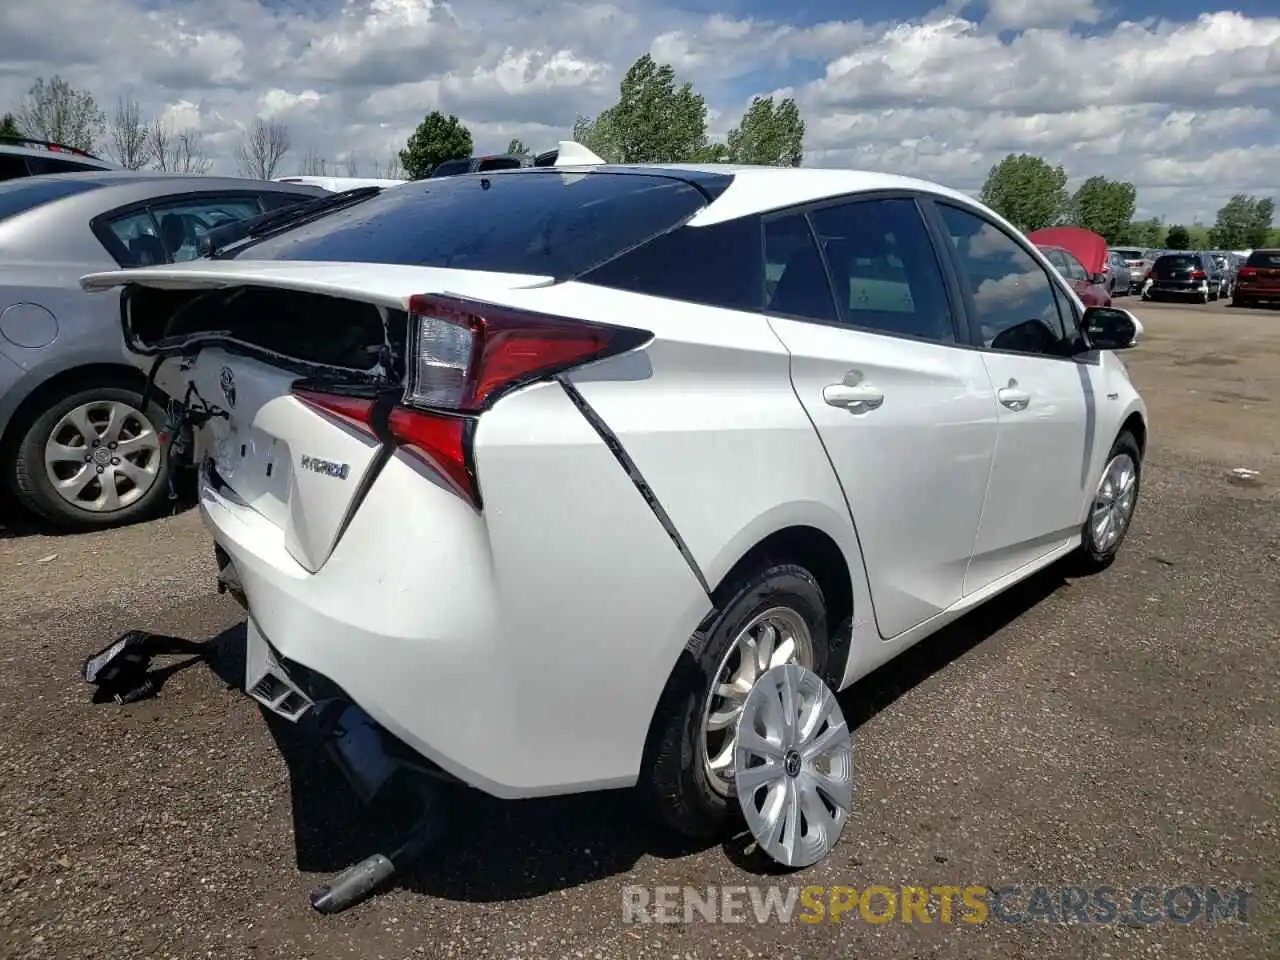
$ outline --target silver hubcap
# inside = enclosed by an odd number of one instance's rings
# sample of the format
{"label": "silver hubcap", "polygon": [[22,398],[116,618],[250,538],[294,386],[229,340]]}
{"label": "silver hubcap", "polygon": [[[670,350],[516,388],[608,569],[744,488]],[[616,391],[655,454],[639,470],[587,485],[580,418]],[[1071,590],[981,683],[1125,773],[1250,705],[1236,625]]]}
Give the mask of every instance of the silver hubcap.
{"label": "silver hubcap", "polygon": [[84,511],[103,513],[125,508],[144,496],[156,481],[160,463],[160,440],[150,420],[133,406],[115,401],[95,401],[76,407],[59,420],[51,432],[45,448],[46,474],[55,491],[67,502]]}
{"label": "silver hubcap", "polygon": [[735,781],[740,805],[750,831],[762,849],[777,862],[793,867],[809,866],[827,855],[840,837],[851,808],[853,787],[853,754],[849,731],[834,694],[816,674],[794,663],[772,668],[760,678],[745,704],[739,724],[735,757]]}
{"label": "silver hubcap", "polygon": [[703,718],[702,756],[709,783],[720,795],[729,796],[733,793],[734,751],[738,721],[748,696],[761,675],[773,667],[788,663],[799,663],[807,668],[813,665],[813,642],[806,622],[797,612],[785,607],[768,609],[756,617],[739,633],[719,667]]}
{"label": "silver hubcap", "polygon": [[1116,545],[1123,536],[1130,522],[1136,502],[1137,486],[1137,469],[1133,458],[1124,452],[1112,459],[1105,469],[1095,496],[1091,516],[1090,528],[1095,550],[1106,552]]}

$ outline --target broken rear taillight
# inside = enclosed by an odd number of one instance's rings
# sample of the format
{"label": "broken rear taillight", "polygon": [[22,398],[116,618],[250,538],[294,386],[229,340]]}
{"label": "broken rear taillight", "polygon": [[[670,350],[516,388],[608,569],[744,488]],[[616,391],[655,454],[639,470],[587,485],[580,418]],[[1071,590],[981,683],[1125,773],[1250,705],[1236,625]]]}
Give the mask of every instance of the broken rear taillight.
{"label": "broken rear taillight", "polygon": [[473,463],[472,442],[478,416],[508,391],[584,364],[622,353],[651,339],[649,331],[528,312],[450,296],[424,295],[411,298],[405,393],[379,424],[376,401],[301,386],[293,391],[298,399],[319,412],[410,453],[477,510],[482,505]]}
{"label": "broken rear taillight", "polygon": [[512,389],[561,372],[632,349],[651,338],[647,331],[519,310],[448,296],[424,295],[411,298],[409,313],[409,343],[405,403],[410,406],[478,413],[492,405],[500,395]]}

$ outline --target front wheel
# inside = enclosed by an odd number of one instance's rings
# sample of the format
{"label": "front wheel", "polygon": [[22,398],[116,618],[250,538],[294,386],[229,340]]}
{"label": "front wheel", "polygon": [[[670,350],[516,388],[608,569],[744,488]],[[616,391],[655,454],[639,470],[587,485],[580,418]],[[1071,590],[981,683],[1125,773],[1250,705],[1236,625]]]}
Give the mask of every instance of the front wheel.
{"label": "front wheel", "polygon": [[1118,436],[1112,448],[1096,489],[1082,532],[1082,542],[1076,556],[1076,566],[1083,572],[1096,572],[1109,566],[1117,554],[1128,532],[1136,506],[1141,482],[1142,453],[1133,435],[1126,431]]}
{"label": "front wheel", "polygon": [[139,393],[115,385],[100,385],[57,396],[29,423],[18,444],[10,480],[16,498],[27,509],[64,530],[92,530],[124,525],[150,516],[167,494],[169,469],[167,445],[157,428],[163,413],[153,402],[143,412]]}
{"label": "front wheel", "polygon": [[788,662],[800,664],[820,676],[826,675],[829,643],[825,602],[818,581],[803,567],[781,563],[744,578],[728,590],[730,598],[694,636],[669,680],[658,705],[646,745],[639,789],[647,806],[659,820],[685,837],[706,838],[719,835],[738,810],[732,777],[737,721],[748,696],[760,676],[772,667]]}

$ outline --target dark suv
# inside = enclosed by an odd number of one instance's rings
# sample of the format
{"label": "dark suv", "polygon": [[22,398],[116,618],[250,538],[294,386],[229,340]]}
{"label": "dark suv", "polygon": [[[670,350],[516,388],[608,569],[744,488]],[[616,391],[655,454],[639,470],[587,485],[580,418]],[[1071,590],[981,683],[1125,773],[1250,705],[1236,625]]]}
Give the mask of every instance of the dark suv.
{"label": "dark suv", "polygon": [[0,181],[47,174],[115,170],[114,165],[82,150],[56,143],[22,137],[0,136]]}
{"label": "dark suv", "polygon": [[1211,255],[1201,252],[1178,252],[1164,254],[1155,259],[1147,278],[1152,282],[1144,291],[1143,299],[1155,300],[1164,298],[1193,299],[1204,304],[1218,299],[1222,291],[1223,273]]}
{"label": "dark suv", "polygon": [[446,161],[437,166],[430,174],[430,178],[435,178],[469,173],[486,172],[498,170],[517,169],[527,165],[527,160],[521,157],[506,155],[489,155],[491,156],[469,157]]}

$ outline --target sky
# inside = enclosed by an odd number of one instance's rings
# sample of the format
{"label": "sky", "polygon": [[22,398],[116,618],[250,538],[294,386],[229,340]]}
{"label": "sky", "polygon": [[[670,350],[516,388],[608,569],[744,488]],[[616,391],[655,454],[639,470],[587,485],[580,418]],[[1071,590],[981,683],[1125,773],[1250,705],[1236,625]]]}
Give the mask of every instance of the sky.
{"label": "sky", "polygon": [[428,111],[455,113],[471,128],[478,152],[500,152],[513,136],[539,151],[568,136],[576,115],[593,115],[616,101],[620,77],[637,57],[648,51],[706,96],[713,139],[727,135],[754,94],[794,96],[807,120],[805,165],[886,170],[977,191],[992,164],[1011,151],[1035,153],[1066,169],[1072,186],[1096,174],[1133,181],[1138,189],[1138,215],[1212,224],[1218,207],[1233,193],[1280,194],[1280,1],[1242,0],[1229,10],[1185,0],[493,0],[3,0],[0,4],[0,110],[15,107],[36,77],[58,75],[93,92],[108,113],[121,95],[137,98],[145,112],[200,131],[216,172],[234,173],[235,147],[256,115],[287,122],[293,146],[278,174],[295,174],[311,151],[334,163],[353,156],[360,175],[374,175]]}

